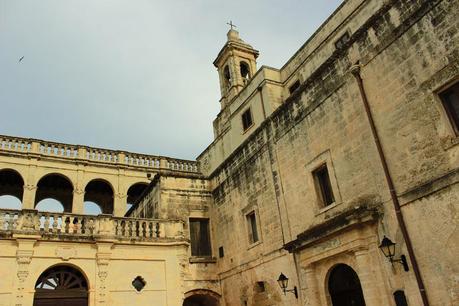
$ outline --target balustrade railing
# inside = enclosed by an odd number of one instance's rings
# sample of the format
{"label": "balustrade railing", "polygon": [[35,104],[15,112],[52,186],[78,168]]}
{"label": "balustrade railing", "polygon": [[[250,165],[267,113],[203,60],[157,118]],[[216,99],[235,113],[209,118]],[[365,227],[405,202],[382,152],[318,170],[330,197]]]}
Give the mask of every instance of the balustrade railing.
{"label": "balustrade railing", "polygon": [[0,150],[10,151],[23,152],[29,152],[31,148],[31,141],[28,139],[21,138],[17,137],[12,137],[0,135]]}
{"label": "balustrade railing", "polygon": [[177,159],[166,157],[142,154],[90,147],[60,143],[46,141],[40,140],[0,135],[0,151],[20,153],[33,154],[54,158],[65,159],[84,160],[90,162],[99,163],[114,164],[129,167],[139,167],[149,169],[166,169],[176,171],[199,173],[198,163],[195,161]]}
{"label": "balustrade railing", "polygon": [[184,232],[184,225],[183,221],[177,220],[167,220],[113,217],[110,215],[81,215],[66,213],[40,212],[35,210],[18,210],[0,209],[0,232],[8,233],[15,234],[13,233],[32,234],[46,236],[55,236],[63,239],[67,236],[102,238],[123,239],[151,240],[166,239],[183,239]]}

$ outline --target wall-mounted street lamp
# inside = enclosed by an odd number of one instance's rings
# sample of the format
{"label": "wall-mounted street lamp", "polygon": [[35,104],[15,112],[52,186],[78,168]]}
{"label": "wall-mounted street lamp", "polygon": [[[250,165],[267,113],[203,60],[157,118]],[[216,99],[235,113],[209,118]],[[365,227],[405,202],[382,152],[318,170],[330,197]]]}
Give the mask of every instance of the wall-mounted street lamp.
{"label": "wall-mounted street lamp", "polygon": [[405,255],[401,255],[399,259],[394,259],[395,253],[395,243],[385,236],[384,237],[379,246],[380,250],[382,251],[386,258],[388,258],[391,263],[398,262],[403,265],[404,271],[409,271],[409,269]]}
{"label": "wall-mounted street lamp", "polygon": [[295,285],[294,288],[289,290],[287,289],[288,285],[288,281],[289,279],[282,273],[281,273],[277,281],[281,289],[283,290],[285,296],[287,292],[292,292],[298,300],[298,293],[297,288]]}

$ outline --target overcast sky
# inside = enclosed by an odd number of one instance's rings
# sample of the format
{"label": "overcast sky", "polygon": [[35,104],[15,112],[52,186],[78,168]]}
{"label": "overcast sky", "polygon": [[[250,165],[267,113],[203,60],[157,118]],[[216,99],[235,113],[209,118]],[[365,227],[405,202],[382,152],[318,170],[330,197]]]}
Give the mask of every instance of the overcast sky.
{"label": "overcast sky", "polygon": [[341,0],[258,0],[254,1],[186,0],[161,1],[157,0],[0,0],[0,134],[19,136],[189,159],[193,159],[213,141],[212,122],[220,108],[218,101],[220,97],[217,72],[212,63],[225,41],[229,20],[233,21],[242,38],[260,51],[258,66],[265,65],[280,68],[340,4]]}

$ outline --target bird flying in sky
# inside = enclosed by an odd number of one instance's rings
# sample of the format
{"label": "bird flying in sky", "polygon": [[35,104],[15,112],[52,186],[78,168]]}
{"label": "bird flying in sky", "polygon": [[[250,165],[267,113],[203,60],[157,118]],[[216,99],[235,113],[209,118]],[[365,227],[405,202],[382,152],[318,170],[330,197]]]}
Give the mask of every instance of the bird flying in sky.
{"label": "bird flying in sky", "polygon": [[22,56],[19,60],[18,62],[21,62],[24,58],[24,56]]}

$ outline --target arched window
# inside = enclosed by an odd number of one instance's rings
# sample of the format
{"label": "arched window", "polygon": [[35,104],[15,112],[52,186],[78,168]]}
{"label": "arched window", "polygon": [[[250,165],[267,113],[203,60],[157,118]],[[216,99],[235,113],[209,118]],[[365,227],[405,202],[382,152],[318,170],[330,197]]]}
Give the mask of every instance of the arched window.
{"label": "arched window", "polygon": [[248,63],[241,61],[240,64],[240,73],[242,78],[244,82],[244,84],[247,83],[251,76],[250,73],[250,69]]}
{"label": "arched window", "polygon": [[[59,205],[57,205],[56,201],[60,203],[63,207],[63,211],[68,212],[72,212],[73,192],[73,187],[71,182],[65,177],[59,174],[48,174],[40,179],[37,185],[37,189],[35,199],[35,206],[37,207],[40,202],[40,205],[37,209],[42,210],[60,212]],[[41,201],[46,199],[46,202],[41,203]],[[55,201],[48,200],[53,198]],[[46,205],[42,203],[50,203]]]}
{"label": "arched window", "polygon": [[[113,214],[114,193],[112,188],[110,184],[104,180],[96,179],[91,181],[86,185],[84,198],[85,204],[85,209],[86,209],[88,202],[92,202],[96,204],[100,207],[102,214]],[[97,212],[93,212],[92,214],[97,214]]]}
{"label": "arched window", "polygon": [[88,285],[86,279],[81,272],[69,266],[58,265],[50,268],[43,272],[38,279],[35,285],[34,306],[57,305],[63,305],[88,306]]}
{"label": "arched window", "polygon": [[13,209],[21,209],[22,204],[23,190],[24,182],[20,174],[14,170],[8,169],[2,169],[0,172],[0,208]]}
{"label": "arched window", "polygon": [[230,72],[229,67],[227,64],[224,68],[223,73],[223,75],[225,83],[225,86],[228,90],[231,86],[231,76]]}
{"label": "arched window", "polygon": [[365,303],[359,279],[355,271],[350,267],[344,264],[340,264],[335,266],[330,273],[328,283],[328,288],[332,303],[333,306],[346,306],[350,305],[357,306],[365,306]]}

